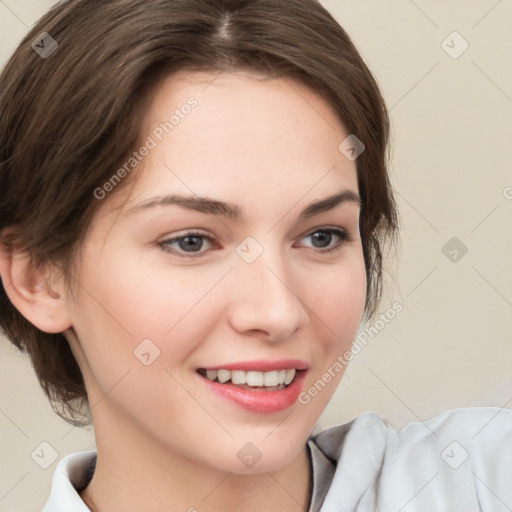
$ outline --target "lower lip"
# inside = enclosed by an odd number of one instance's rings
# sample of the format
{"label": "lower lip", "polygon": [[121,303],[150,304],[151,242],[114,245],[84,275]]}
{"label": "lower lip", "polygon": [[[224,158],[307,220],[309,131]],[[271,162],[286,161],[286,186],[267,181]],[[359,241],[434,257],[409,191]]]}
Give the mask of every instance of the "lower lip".
{"label": "lower lip", "polygon": [[296,373],[294,380],[290,385],[278,391],[252,390],[246,390],[231,384],[222,384],[211,381],[205,377],[199,376],[208,387],[212,391],[218,395],[231,401],[244,408],[257,413],[272,413],[281,411],[290,407],[296,402],[301,391],[306,372],[307,371],[303,370]]}

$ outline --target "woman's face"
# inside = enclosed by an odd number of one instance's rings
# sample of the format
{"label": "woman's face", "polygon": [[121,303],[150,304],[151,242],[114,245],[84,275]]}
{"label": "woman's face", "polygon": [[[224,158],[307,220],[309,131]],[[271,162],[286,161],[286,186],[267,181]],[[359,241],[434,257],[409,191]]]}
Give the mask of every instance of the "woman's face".
{"label": "woman's face", "polygon": [[[362,318],[366,289],[365,269],[358,224],[360,212],[356,166],[337,149],[348,135],[327,103],[306,87],[290,80],[261,80],[242,74],[211,75],[180,71],[159,88],[144,123],[143,143],[148,150],[137,151],[136,179],[105,196],[88,231],[75,272],[76,300],[68,303],[73,325],[68,336],[84,373],[97,434],[116,442],[129,436],[133,447],[148,446],[226,471],[242,473],[272,471],[284,466],[298,454],[345,370],[337,361],[350,347]],[[342,197],[317,208],[309,205],[343,193]]]}

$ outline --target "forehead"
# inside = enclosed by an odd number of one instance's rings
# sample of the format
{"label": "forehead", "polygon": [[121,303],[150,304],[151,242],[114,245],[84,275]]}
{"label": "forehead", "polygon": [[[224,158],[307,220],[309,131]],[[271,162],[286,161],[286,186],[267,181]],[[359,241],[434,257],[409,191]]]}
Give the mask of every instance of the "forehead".
{"label": "forehead", "polygon": [[339,150],[339,145],[348,135],[334,110],[321,96],[304,85],[289,78],[271,79],[241,72],[216,74],[182,71],[167,78],[155,92],[143,125],[141,140],[153,139],[154,144],[137,169],[137,178],[124,205],[126,209],[156,193],[183,193],[207,196],[222,194],[224,199],[239,203],[249,195],[272,198],[272,191],[280,190],[282,202],[288,197],[296,200],[310,192],[315,196],[320,196],[344,186],[358,192],[355,162],[348,161]]}
{"label": "forehead", "polygon": [[248,134],[257,142],[259,135],[279,133],[283,136],[282,129],[287,127],[290,135],[305,135],[313,142],[324,137],[327,132],[345,133],[345,129],[332,107],[319,94],[303,84],[291,78],[271,78],[247,72],[219,73],[215,74],[200,72],[181,71],[165,79],[154,93],[144,128],[147,132],[179,110],[190,98],[194,98],[198,104],[187,122],[178,124],[173,131],[175,136],[188,128],[205,130],[216,127],[209,133],[208,138],[224,139],[228,143],[227,135],[233,135],[233,128],[237,135]]}

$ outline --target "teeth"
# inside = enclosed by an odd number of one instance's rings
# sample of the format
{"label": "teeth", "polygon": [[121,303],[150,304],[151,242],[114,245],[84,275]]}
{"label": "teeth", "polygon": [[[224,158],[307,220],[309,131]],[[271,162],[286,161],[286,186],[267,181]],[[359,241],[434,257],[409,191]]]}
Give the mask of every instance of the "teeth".
{"label": "teeth", "polygon": [[207,370],[206,373],[208,379],[214,381],[217,377],[217,370]]}
{"label": "teeth", "polygon": [[264,374],[261,372],[249,371],[246,373],[247,377],[247,385],[252,386],[262,387],[264,384]]}
{"label": "teeth", "polygon": [[206,370],[206,377],[213,382],[217,380],[221,383],[225,383],[231,380],[231,383],[235,385],[242,385],[246,384],[250,386],[259,387],[275,387],[283,385],[287,386],[292,382],[296,374],[296,369],[287,369],[264,372],[235,370],[231,371],[222,369],[217,370]]}
{"label": "teeth", "polygon": [[263,374],[264,385],[270,387],[279,385],[280,383],[284,383],[284,380],[280,382],[279,379],[280,372],[276,371],[270,371],[272,372],[267,372]]}
{"label": "teeth", "polygon": [[285,371],[284,384],[286,385],[290,384],[293,380],[295,376],[295,372],[296,373],[294,369],[289,369]]}
{"label": "teeth", "polygon": [[219,381],[219,382],[224,383],[231,379],[231,372],[227,370],[218,370],[217,373],[217,377]]}
{"label": "teeth", "polygon": [[234,384],[246,384],[247,380],[246,379],[246,375],[244,371],[231,371],[231,382]]}

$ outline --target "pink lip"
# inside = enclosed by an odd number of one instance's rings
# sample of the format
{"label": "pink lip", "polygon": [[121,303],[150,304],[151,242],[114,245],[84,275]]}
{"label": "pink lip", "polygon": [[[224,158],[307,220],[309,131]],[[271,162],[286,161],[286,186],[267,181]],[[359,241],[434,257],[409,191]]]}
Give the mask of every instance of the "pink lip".
{"label": "pink lip", "polygon": [[308,363],[304,361],[295,359],[284,359],[275,361],[260,360],[218,365],[216,366],[208,366],[203,368],[206,370],[217,370],[221,369],[230,370],[238,370],[253,371],[266,372],[275,370],[290,369],[304,370],[308,368]]}
{"label": "pink lip", "polygon": [[[212,392],[248,410],[258,413],[275,413],[286,409],[290,407],[296,402],[301,391],[307,371],[299,371],[296,375],[292,383],[281,390],[276,391],[254,390],[246,390],[231,384],[222,384],[214,382],[198,374],[198,376]],[[282,369],[295,367],[293,365],[289,366],[285,365],[278,368]],[[229,366],[222,369],[229,369],[232,367]],[[242,368],[247,368],[246,362],[244,367]],[[235,365],[239,367],[242,365]]]}

